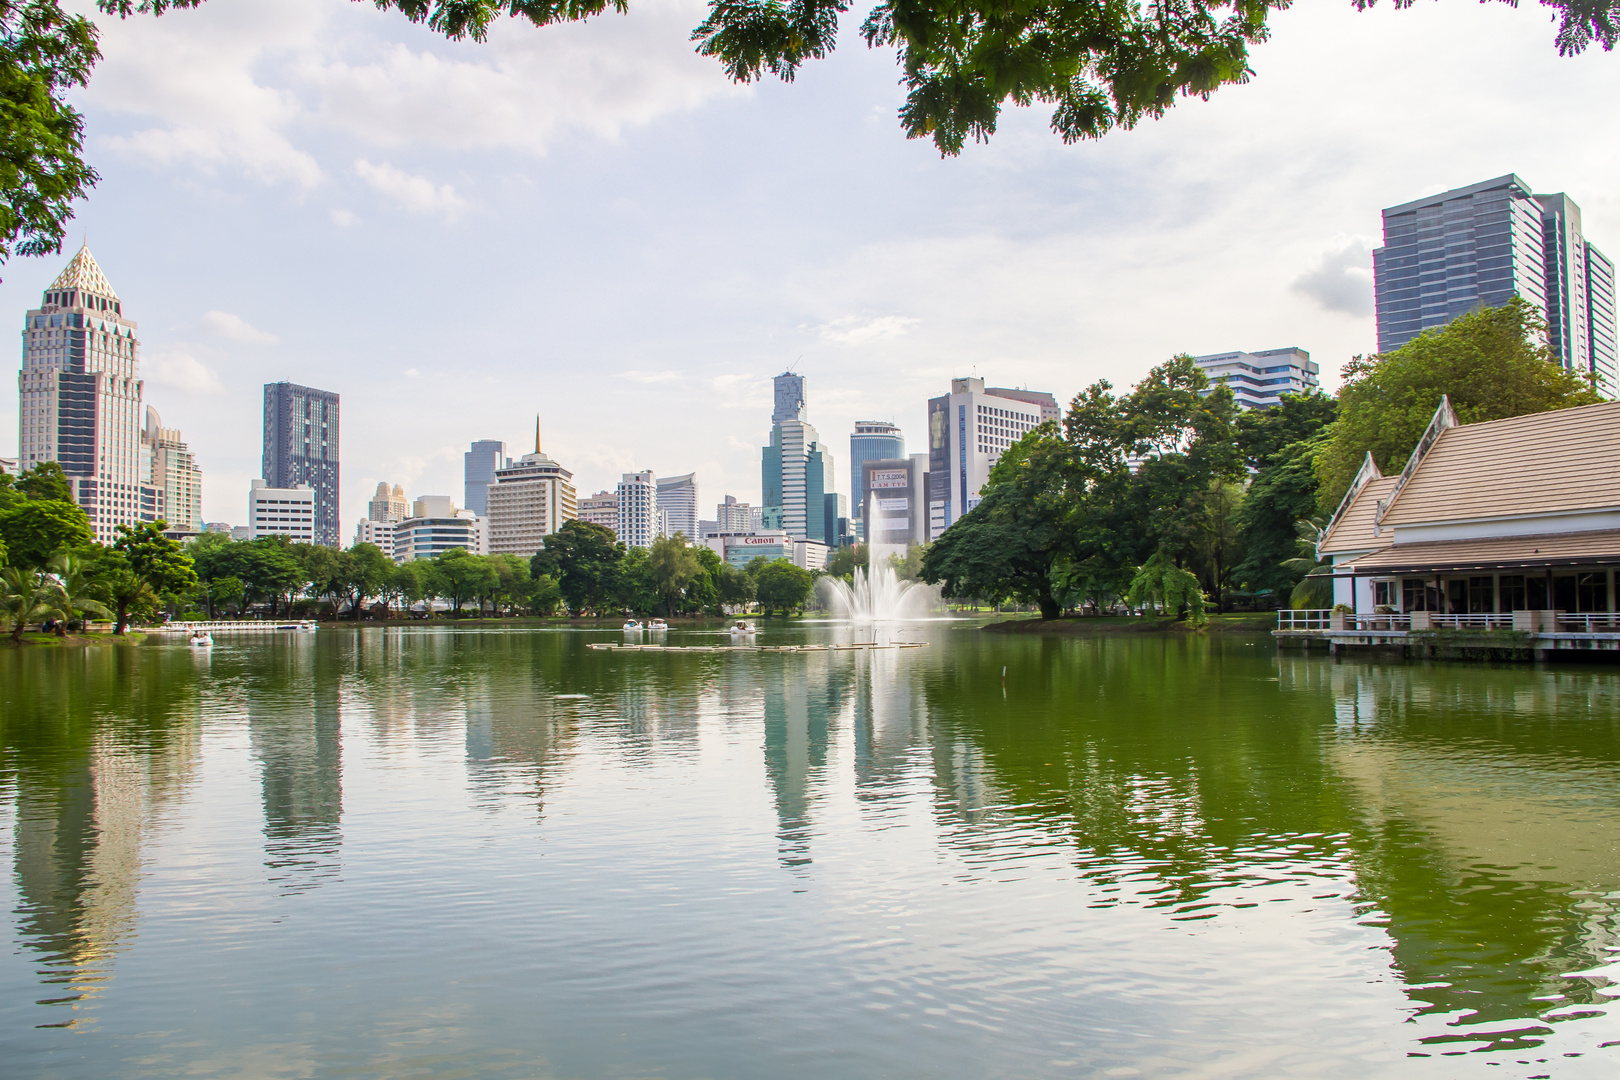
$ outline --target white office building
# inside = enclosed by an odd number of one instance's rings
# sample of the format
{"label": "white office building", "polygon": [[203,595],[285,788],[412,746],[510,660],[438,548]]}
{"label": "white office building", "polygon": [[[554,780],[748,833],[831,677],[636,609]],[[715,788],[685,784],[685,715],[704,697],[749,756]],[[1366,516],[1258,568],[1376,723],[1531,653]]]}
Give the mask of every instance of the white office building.
{"label": "white office building", "polygon": [[496,554],[511,554],[529,558],[541,549],[544,538],[577,517],[577,495],[571,480],[573,474],[539,450],[538,441],[535,451],[495,471],[493,481],[486,488],[489,529],[489,551]]}
{"label": "white office building", "polygon": [[583,522],[600,525],[616,532],[618,527],[618,500],[615,492],[602,491],[578,500],[577,519]]}
{"label": "white office building", "polygon": [[983,378],[952,379],[950,393],[928,401],[929,452],[928,456],[930,536],[937,538],[946,528],[977,505],[989,473],[1003,452],[1036,426],[1061,414],[1054,396],[1049,393],[985,387]]}
{"label": "white office building", "polygon": [[391,559],[394,554],[396,522],[381,522],[369,519],[358,521],[354,544],[368,543],[375,546]]}
{"label": "white office building", "polygon": [[398,563],[432,558],[454,548],[462,548],[479,555],[489,554],[488,519],[477,515],[473,511],[457,509],[449,496],[431,495],[419,497],[413,504],[412,516],[395,525],[393,558]]}
{"label": "white office building", "polygon": [[695,542],[699,536],[698,513],[698,487],[694,472],[678,476],[659,478],[657,482],[659,509],[663,516],[663,535],[670,536],[680,533],[690,542]]}
{"label": "white office building", "polygon": [[650,547],[660,535],[661,517],[659,511],[657,478],[651,470],[623,474],[616,491],[617,507],[617,525],[615,529],[618,540],[632,547]]}
{"label": "white office building", "polygon": [[204,529],[202,518],[202,474],[180,431],[163,427],[158,412],[150,405],[145,410],[146,424],[142,438],[142,469],[146,479],[159,494],[158,513],[167,522],[169,534],[175,536],[199,535]]}
{"label": "white office building", "polygon": [[1253,352],[1231,352],[1194,357],[1195,364],[1204,371],[1212,387],[1223,384],[1230,388],[1239,407],[1247,410],[1266,409],[1279,404],[1282,395],[1302,395],[1318,391],[1320,387],[1318,366],[1304,349],[1291,347]]}
{"label": "white office building", "polygon": [[277,535],[286,536],[290,541],[313,544],[315,540],[315,490],[309,485],[300,485],[290,488],[271,488],[263,478],[252,480],[248,504],[248,539]]}

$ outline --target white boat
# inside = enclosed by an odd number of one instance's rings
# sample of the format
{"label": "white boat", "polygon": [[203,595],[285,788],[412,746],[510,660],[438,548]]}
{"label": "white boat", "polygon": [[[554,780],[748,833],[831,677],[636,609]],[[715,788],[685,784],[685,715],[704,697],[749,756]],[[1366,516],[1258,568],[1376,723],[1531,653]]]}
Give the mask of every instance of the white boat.
{"label": "white boat", "polygon": [[623,624],[622,629],[627,632],[643,630],[642,624],[633,619],[629,619]]}
{"label": "white boat", "polygon": [[189,645],[193,647],[211,647],[214,643],[210,634],[205,631],[194,632],[189,639]]}
{"label": "white boat", "polygon": [[729,628],[730,633],[733,638],[750,637],[756,633],[755,627],[750,623],[739,621]]}
{"label": "white boat", "polygon": [[669,627],[667,622],[660,618],[654,618],[646,628],[652,631],[667,631]]}

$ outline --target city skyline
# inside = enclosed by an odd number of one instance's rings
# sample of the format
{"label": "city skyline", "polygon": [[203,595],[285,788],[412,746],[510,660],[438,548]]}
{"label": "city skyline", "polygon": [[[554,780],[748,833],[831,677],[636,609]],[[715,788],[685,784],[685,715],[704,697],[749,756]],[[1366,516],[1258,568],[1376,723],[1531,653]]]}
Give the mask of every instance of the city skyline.
{"label": "city skyline", "polygon": [[[954,376],[1049,389],[1063,402],[1098,377],[1126,386],[1168,356],[1293,343],[1311,352],[1330,392],[1345,361],[1374,347],[1369,251],[1378,241],[1380,208],[1511,171],[1576,197],[1588,236],[1620,247],[1620,195],[1609,181],[1620,151],[1587,137],[1558,101],[1602,99],[1613,55],[1558,59],[1544,11],[1429,5],[1401,12],[1297,8],[1277,15],[1274,40],[1255,51],[1258,78],[1099,142],[1062,147],[1039,110],[1009,110],[995,139],[950,161],[895,132],[893,63],[851,41],[794,87],[734,88],[684,41],[692,20],[649,11],[560,34],[497,25],[487,46],[450,44],[371,10],[298,2],[298,16],[249,0],[153,20],[102,19],[104,60],[78,102],[101,183],[70,226],[64,255],[7,262],[0,300],[19,313],[32,306],[84,234],[140,319],[146,395],[185,436],[205,475],[204,519],[235,521],[260,458],[253,401],[263,383],[288,379],[368,402],[344,417],[343,540],[381,479],[415,492],[459,494],[468,441],[487,437],[525,445],[537,409],[546,417],[548,452],[574,470],[580,491],[611,490],[625,470],[696,471],[706,492],[753,501],[772,374],[792,364],[815,383],[815,422],[838,456],[837,490],[849,484],[842,438],[856,419],[892,419],[918,448],[925,429],[924,401]],[[550,91],[530,98],[544,146],[450,128],[422,109],[371,114],[346,82],[301,86],[302,71],[387,73],[390,49],[439,64],[448,79],[538,80],[552,40],[564,37],[587,55],[647,62],[627,97],[580,112]],[[276,101],[323,101],[319,117],[283,118]],[[0,447],[15,452],[18,416],[0,411]],[[466,326],[443,311],[523,312]],[[906,214],[874,192],[907,191]],[[179,56],[209,56],[201,75]],[[1481,69],[1514,73],[1481,84]],[[1197,268],[1218,252],[1219,274]]]}

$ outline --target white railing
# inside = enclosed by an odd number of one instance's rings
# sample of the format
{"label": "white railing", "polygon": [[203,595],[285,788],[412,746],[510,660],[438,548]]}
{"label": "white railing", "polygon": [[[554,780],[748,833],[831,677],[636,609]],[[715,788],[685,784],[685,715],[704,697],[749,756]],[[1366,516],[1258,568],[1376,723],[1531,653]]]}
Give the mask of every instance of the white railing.
{"label": "white railing", "polygon": [[1363,631],[1406,631],[1410,629],[1411,617],[1407,614],[1389,613],[1354,614],[1346,617],[1347,628]]}
{"label": "white railing", "polygon": [[1327,609],[1286,609],[1277,611],[1278,619],[1277,630],[1325,630],[1329,628],[1332,611]]}
{"label": "white railing", "polygon": [[217,633],[246,632],[255,633],[284,631],[313,632],[317,630],[317,623],[311,620],[248,620],[172,621],[161,626],[151,628],[148,632],[165,633],[192,633],[196,632]]}
{"label": "white railing", "polygon": [[1557,617],[1558,629],[1565,632],[1584,633],[1613,633],[1620,632],[1620,614],[1612,613],[1590,613],[1584,614],[1560,613]]}
{"label": "white railing", "polygon": [[1510,629],[1514,623],[1511,613],[1483,613],[1459,614],[1431,613],[1429,617],[1431,626],[1438,628],[1477,629]]}

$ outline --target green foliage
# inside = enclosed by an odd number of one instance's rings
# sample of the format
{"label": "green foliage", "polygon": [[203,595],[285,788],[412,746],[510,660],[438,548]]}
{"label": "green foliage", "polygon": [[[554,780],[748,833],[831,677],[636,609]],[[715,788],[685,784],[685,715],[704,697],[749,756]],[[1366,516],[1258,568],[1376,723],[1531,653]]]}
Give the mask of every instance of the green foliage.
{"label": "green foliage", "polygon": [[1300,395],[1282,395],[1279,405],[1270,408],[1240,411],[1235,421],[1238,449],[1249,469],[1263,470],[1274,456],[1292,445],[1316,439],[1339,416],[1338,400],[1318,392]]}
{"label": "green foliage", "polygon": [[718,604],[732,608],[741,608],[755,601],[757,593],[755,577],[744,570],[727,564],[721,566],[715,575],[714,584]]}
{"label": "green foliage", "polygon": [[560,585],[551,575],[543,574],[528,581],[523,600],[531,614],[539,616],[552,616],[563,600]]}
{"label": "green foliage", "polygon": [[784,615],[799,608],[809,596],[814,586],[814,577],[809,571],[795,565],[785,558],[779,558],[760,567],[754,581],[757,599],[765,613],[780,610]]}
{"label": "green foliage", "polygon": [[454,617],[460,617],[461,606],[466,600],[483,595],[494,588],[499,580],[498,574],[488,561],[462,548],[453,548],[444,552],[431,561],[439,596],[450,601]]}
{"label": "green foliage", "polygon": [[115,613],[96,598],[97,587],[92,566],[84,556],[72,551],[61,551],[51,560],[50,569],[61,589],[65,621],[72,622],[86,614],[110,619]]}
{"label": "green foliage", "polygon": [[13,643],[19,643],[27,625],[55,619],[67,622],[71,605],[59,582],[39,571],[20,567],[11,567],[0,571],[0,611],[11,631]]}
{"label": "green foliage", "polygon": [[1127,591],[1127,600],[1134,605],[1153,605],[1166,613],[1178,613],[1182,607],[1187,608],[1189,625],[1202,626],[1208,622],[1201,586],[1197,577],[1190,572],[1175,565],[1173,561],[1163,553],[1155,553],[1137,572],[1131,581]]}
{"label": "green foliage", "polygon": [[1295,609],[1319,609],[1327,607],[1332,601],[1333,589],[1330,576],[1331,560],[1318,560],[1316,550],[1328,523],[1326,515],[1299,519],[1295,524],[1295,554],[1281,563],[1282,569],[1296,579],[1290,598],[1290,606]]}
{"label": "green foliage", "polygon": [[9,562],[16,566],[31,569],[43,568],[57,552],[66,549],[87,547],[94,538],[84,511],[73,502],[50,499],[29,499],[0,511],[0,541],[4,542]]}
{"label": "green foliage", "polygon": [[663,598],[668,614],[675,614],[688,589],[703,572],[703,566],[683,535],[678,534],[671,537],[661,537],[652,544],[647,555],[654,589]]}
{"label": "green foliage", "polygon": [[658,585],[655,569],[651,561],[649,548],[629,547],[617,567],[613,599],[618,608],[640,614],[651,614],[660,606],[663,597]]}
{"label": "green foliage", "polygon": [[1290,562],[1297,554],[1297,522],[1314,514],[1317,503],[1316,457],[1327,444],[1329,436],[1319,431],[1313,439],[1292,443],[1269,455],[1251,482],[1240,513],[1244,545],[1243,559],[1233,574],[1252,591],[1268,591],[1285,596],[1308,568],[1302,570]]}
{"label": "green foliage", "polygon": [[72,488],[63,469],[56,461],[41,462],[17,477],[14,485],[16,490],[32,500],[73,502]]}
{"label": "green foliage", "polygon": [[1318,508],[1330,512],[1338,505],[1369,450],[1385,474],[1399,473],[1429,424],[1443,395],[1448,396],[1460,423],[1467,424],[1595,403],[1602,399],[1586,381],[1556,365],[1543,342],[1546,329],[1539,313],[1523,299],[1515,298],[1504,306],[1464,314],[1442,328],[1426,331],[1392,353],[1353,359],[1344,369],[1345,382],[1339,391],[1340,417],[1332,428],[1333,438],[1317,458]]}
{"label": "green foliage", "polygon": [[603,526],[575,520],[566,522],[555,532],[545,537],[542,549],[530,560],[531,575],[537,578],[545,574],[558,581],[564,602],[573,614],[588,611],[601,612],[606,604],[615,599],[619,591],[620,565],[626,554],[625,546],[617,542],[614,532]]}

